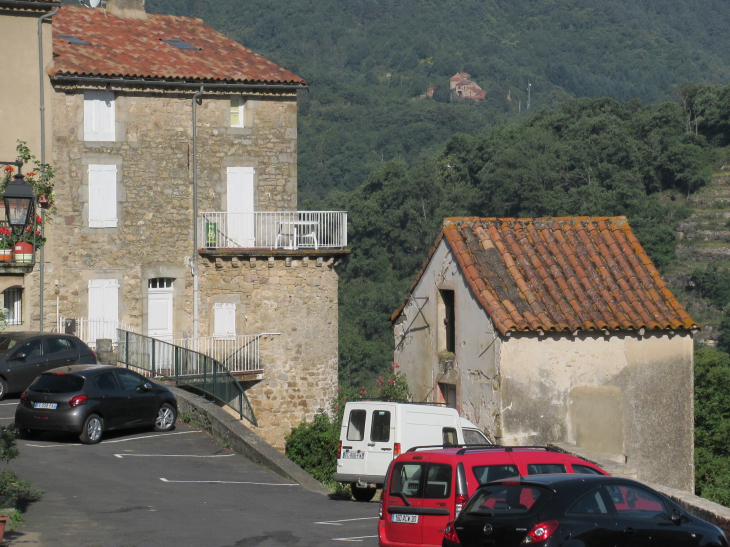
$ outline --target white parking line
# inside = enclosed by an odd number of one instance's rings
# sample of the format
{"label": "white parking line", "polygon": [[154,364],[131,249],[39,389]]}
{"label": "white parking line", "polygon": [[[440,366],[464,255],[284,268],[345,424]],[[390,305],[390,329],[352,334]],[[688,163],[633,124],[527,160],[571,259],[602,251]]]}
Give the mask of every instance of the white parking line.
{"label": "white parking line", "polygon": [[359,518],[355,518],[338,520],[328,521],[315,522],[314,524],[328,525],[343,526],[339,523],[366,520],[370,520],[379,519],[379,517],[363,517]]}
{"label": "white parking line", "polygon": [[286,483],[264,483],[256,482],[234,481],[206,480],[169,480],[165,478],[160,478],[161,481],[168,483],[191,483],[214,484],[239,484],[254,485],[277,486],[300,486],[295,483],[290,484]]}
{"label": "white parking line", "polygon": [[[163,433],[123,439],[104,441],[102,441],[98,444],[106,444],[126,442],[130,441],[141,440],[163,436],[179,435],[186,434],[201,433],[201,431],[184,431],[186,432],[167,433]],[[60,443],[43,445],[26,443],[24,446],[43,448],[51,448],[73,446],[83,446],[83,443],[78,443],[58,444]]]}
{"label": "white parking line", "polygon": [[365,539],[373,538],[377,538],[379,536],[375,535],[371,535],[373,536],[362,536],[346,538],[333,538],[332,541],[336,541],[357,542],[361,542]]}
{"label": "white parking line", "polygon": [[16,406],[20,403],[16,402],[14,403],[0,403],[0,406],[12,406],[12,405]]}
{"label": "white parking line", "polygon": [[14,420],[14,417],[0,417],[0,420]]}
{"label": "white parking line", "polygon": [[197,458],[214,458],[235,456],[237,454],[229,454],[207,455],[195,455],[155,454],[114,454],[115,457],[122,459],[125,457],[174,457]]}

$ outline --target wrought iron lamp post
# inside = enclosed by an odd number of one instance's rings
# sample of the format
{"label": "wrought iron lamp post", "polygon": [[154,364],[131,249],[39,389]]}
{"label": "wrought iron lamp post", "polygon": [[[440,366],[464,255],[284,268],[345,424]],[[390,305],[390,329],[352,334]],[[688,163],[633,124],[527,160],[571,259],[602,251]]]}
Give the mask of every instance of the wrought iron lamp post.
{"label": "wrought iron lamp post", "polygon": [[23,163],[19,161],[14,162],[0,162],[0,165],[17,165],[18,171],[14,176],[12,181],[8,184],[2,197],[5,208],[7,222],[13,232],[17,236],[21,236],[28,227],[32,225],[33,233],[33,262],[34,260],[36,244],[35,239],[36,221],[35,214],[35,207],[36,197],[30,185],[26,182],[21,170]]}

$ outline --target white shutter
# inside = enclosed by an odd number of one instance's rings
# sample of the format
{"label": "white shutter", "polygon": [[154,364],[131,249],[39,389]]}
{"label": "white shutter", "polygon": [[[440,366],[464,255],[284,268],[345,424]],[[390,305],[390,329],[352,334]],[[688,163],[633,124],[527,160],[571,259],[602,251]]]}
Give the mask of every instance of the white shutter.
{"label": "white shutter", "polygon": [[228,339],[235,338],[236,333],[235,322],[236,304],[230,303],[216,303],[214,306],[214,326],[215,330],[214,334],[214,338],[219,339]]}
{"label": "white shutter", "polygon": [[87,338],[93,342],[100,338],[109,338],[116,342],[117,338],[117,329],[119,321],[118,301],[119,283],[117,279],[94,279],[89,281],[88,309],[89,327]]}
{"label": "white shutter", "polygon": [[241,247],[253,247],[255,243],[254,194],[254,179],[255,171],[253,167],[228,167],[227,172],[227,216],[226,246]]}
{"label": "white shutter", "polygon": [[98,228],[109,227],[117,227],[117,208],[116,185],[116,177],[117,169],[115,165],[89,165],[89,205],[88,209],[89,213],[89,226]]}
{"label": "white shutter", "polygon": [[84,93],[84,139],[87,141],[116,141],[115,120],[115,97],[113,92],[95,91],[88,91]]}

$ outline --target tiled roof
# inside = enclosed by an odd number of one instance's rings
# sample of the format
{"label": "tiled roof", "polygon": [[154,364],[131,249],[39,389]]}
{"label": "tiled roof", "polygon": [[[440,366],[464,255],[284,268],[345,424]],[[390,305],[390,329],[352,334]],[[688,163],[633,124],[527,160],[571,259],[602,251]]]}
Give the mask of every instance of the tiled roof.
{"label": "tiled roof", "polygon": [[[698,329],[696,324],[673,295],[634,235],[625,217],[501,218],[445,218],[443,230],[436,244],[443,238],[451,249],[474,295],[503,335],[518,331],[605,331]],[[426,267],[427,260],[409,292],[414,290]],[[402,305],[391,317],[396,319],[403,309]]]}
{"label": "tiled roof", "polygon": [[[192,81],[222,81],[234,83],[283,83],[306,84],[304,80],[203,24],[202,20],[177,16],[148,14],[145,19],[125,19],[110,14],[104,10],[70,6],[63,6],[53,22],[53,38],[54,65],[50,71],[51,77],[61,75],[166,79]],[[161,39],[181,39],[199,49],[193,50],[181,50]],[[87,42],[92,46],[71,44],[58,35],[70,35]]]}

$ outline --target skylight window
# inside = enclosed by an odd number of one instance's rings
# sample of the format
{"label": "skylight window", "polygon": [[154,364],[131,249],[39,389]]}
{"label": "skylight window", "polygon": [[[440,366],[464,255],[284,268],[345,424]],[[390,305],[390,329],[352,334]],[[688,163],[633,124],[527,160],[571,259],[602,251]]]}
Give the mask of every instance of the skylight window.
{"label": "skylight window", "polygon": [[78,38],[72,35],[62,35],[58,34],[57,37],[62,39],[73,45],[87,46],[91,46],[91,43]]}
{"label": "skylight window", "polygon": [[198,50],[198,48],[188,43],[181,39],[173,38],[171,39],[162,39],[162,41],[171,45],[181,50]]}

